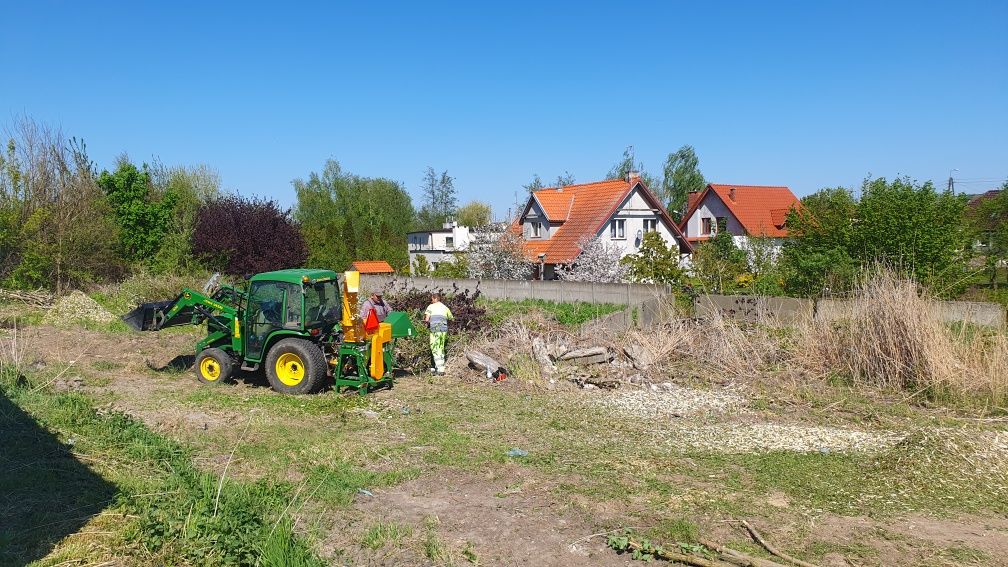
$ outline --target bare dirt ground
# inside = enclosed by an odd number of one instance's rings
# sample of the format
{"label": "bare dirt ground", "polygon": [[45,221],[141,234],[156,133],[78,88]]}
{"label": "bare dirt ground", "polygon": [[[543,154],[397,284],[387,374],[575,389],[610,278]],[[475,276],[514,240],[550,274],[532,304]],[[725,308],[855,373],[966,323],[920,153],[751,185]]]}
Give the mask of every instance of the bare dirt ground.
{"label": "bare dirt ground", "polygon": [[[32,327],[23,332],[34,364],[60,370],[53,387],[82,391],[108,407],[126,412],[192,448],[198,465],[220,472],[231,462],[228,449],[240,445],[229,474],[249,477],[281,473],[295,483],[310,476],[294,457],[284,460],[267,455],[271,447],[267,432],[278,424],[291,431],[314,431],[319,436],[290,451],[320,464],[335,456],[365,452],[370,474],[403,467],[413,472],[402,480],[355,495],[349,506],[323,502],[306,506],[304,530],[314,534],[318,551],[335,563],[382,565],[461,564],[502,565],[627,565],[635,562],[608,549],[601,533],[625,526],[649,527],[661,522],[664,505],[687,517],[692,504],[712,500],[732,502],[731,494],[749,473],[733,469],[704,478],[671,464],[663,473],[673,496],[652,497],[646,482],[625,481],[635,492],[618,494],[569,488],[582,480],[573,473],[550,474],[549,466],[527,466],[516,460],[480,455],[489,446],[495,451],[523,441],[531,451],[549,451],[550,444],[537,439],[553,436],[559,445],[580,435],[557,424],[557,431],[528,429],[495,434],[501,423],[478,423],[480,412],[468,406],[464,417],[445,426],[437,413],[470,404],[494,403],[495,398],[481,397],[490,384],[464,389],[450,379],[404,378],[394,389],[369,395],[365,412],[339,418],[308,410],[270,409],[280,396],[263,387],[263,379],[247,375],[238,385],[214,389],[208,402],[178,402],[205,393],[188,370],[195,335],[183,333],[118,334],[74,328]],[[800,501],[800,495],[771,490],[758,498],[764,506],[750,515],[772,541],[817,555],[822,565],[1008,565],[1008,520],[990,513],[912,512],[838,514]],[[667,445],[689,445],[699,451],[718,445],[738,454],[768,449],[752,442],[754,427],[767,428],[764,411],[705,412],[702,418],[683,421],[679,410],[647,417],[676,434],[662,437]],[[795,410],[793,404],[775,416],[771,434],[785,439],[783,449],[801,451],[820,446],[840,452],[861,443],[862,424],[831,417],[829,439],[840,438],[850,445],[833,447],[820,437],[795,442],[795,427],[818,427],[812,411]],[[705,506],[693,516],[702,537],[743,544],[745,536],[725,521],[740,515],[738,510]],[[570,411],[618,424],[619,401],[606,400],[601,393],[580,392]],[[590,457],[584,468],[608,468],[644,478],[654,472],[655,462],[618,455]],[[459,435],[459,445],[475,440],[473,448],[457,450],[458,463],[424,447],[445,443],[439,435]],[[382,540],[376,550],[365,544],[368,530],[384,523],[403,527],[403,534]],[[341,446],[328,446],[327,433],[345,431],[368,448],[357,452],[345,436]],[[514,408],[549,392],[506,393]],[[745,393],[725,390],[726,407],[746,407]],[[536,428],[552,422],[550,417],[536,414]],[[889,416],[885,430],[897,430],[900,421]],[[246,420],[253,425],[251,435],[241,429]],[[612,438],[621,444],[626,440],[615,432]],[[424,429],[409,420],[423,420]]]}

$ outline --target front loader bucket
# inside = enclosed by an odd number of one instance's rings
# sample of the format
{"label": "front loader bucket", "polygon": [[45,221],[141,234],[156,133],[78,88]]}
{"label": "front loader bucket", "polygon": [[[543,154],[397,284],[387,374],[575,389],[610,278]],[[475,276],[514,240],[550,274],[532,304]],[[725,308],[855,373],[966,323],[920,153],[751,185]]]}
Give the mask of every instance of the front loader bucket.
{"label": "front loader bucket", "polygon": [[148,331],[157,330],[162,327],[159,320],[159,315],[161,315],[173,305],[175,301],[168,301],[154,302],[141,304],[131,311],[122,317],[122,321],[135,331]]}
{"label": "front loader bucket", "polygon": [[147,303],[142,304],[122,317],[123,321],[132,329],[136,331],[154,331],[173,326],[194,324],[202,320],[202,315],[198,318],[194,307],[188,306],[181,309],[169,319],[166,315],[182,297],[173,300]]}

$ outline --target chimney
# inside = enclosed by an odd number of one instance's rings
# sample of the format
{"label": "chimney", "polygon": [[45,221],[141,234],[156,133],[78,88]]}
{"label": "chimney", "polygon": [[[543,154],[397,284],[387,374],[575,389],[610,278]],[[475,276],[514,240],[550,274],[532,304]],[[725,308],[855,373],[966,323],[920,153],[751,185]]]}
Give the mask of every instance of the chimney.
{"label": "chimney", "polygon": [[736,189],[735,187],[731,187],[729,191],[729,196],[732,201],[736,201]]}
{"label": "chimney", "polygon": [[632,185],[640,181],[641,177],[640,172],[632,169],[628,172],[627,181]]}

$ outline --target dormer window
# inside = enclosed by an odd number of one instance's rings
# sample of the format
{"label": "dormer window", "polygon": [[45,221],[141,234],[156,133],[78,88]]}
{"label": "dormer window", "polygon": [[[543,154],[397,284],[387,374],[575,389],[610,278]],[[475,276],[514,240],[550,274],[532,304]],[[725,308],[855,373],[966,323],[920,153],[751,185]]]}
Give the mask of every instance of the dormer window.
{"label": "dormer window", "polygon": [[533,238],[541,238],[542,224],[541,222],[531,222],[531,234]]}

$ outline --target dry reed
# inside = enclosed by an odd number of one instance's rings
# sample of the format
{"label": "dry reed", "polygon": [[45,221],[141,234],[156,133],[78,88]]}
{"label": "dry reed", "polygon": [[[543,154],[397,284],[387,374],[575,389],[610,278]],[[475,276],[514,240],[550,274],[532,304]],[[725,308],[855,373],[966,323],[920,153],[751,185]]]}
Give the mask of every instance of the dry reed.
{"label": "dry reed", "polygon": [[908,392],[910,396],[937,400],[978,402],[985,405],[1003,406],[1008,393],[1008,343],[1003,333],[985,333],[965,324],[956,329],[945,324],[938,315],[933,298],[921,293],[915,283],[883,268],[878,268],[865,275],[835,321],[822,316],[800,325],[794,355],[803,368],[822,377],[838,374],[851,378],[855,383]]}

